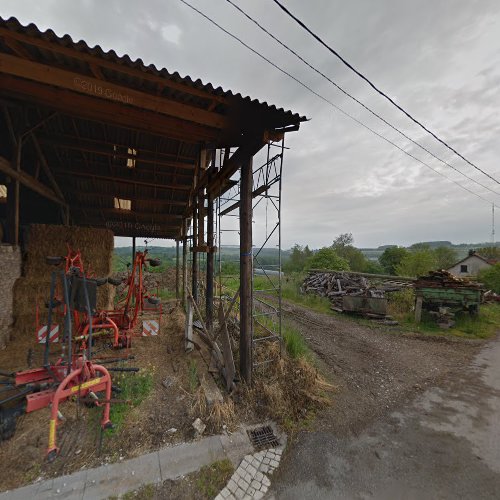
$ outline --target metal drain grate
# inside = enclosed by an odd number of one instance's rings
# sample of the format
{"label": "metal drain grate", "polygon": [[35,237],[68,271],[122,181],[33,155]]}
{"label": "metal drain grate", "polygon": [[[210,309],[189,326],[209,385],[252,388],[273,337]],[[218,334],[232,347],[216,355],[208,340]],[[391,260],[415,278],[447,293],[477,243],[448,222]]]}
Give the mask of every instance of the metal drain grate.
{"label": "metal drain grate", "polygon": [[280,446],[280,443],[278,439],[274,434],[273,429],[269,426],[264,426],[247,431],[251,442],[255,449],[258,450],[274,447]]}

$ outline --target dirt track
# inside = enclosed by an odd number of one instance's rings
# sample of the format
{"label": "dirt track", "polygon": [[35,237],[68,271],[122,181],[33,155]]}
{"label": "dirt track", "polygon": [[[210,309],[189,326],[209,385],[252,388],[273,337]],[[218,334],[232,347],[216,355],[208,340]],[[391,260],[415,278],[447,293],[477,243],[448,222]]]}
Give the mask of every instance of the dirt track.
{"label": "dirt track", "polygon": [[310,430],[294,436],[273,486],[274,496],[279,499],[336,498],[340,499],[459,498],[497,498],[500,490],[500,369],[500,339],[484,342],[425,338],[406,335],[386,327],[365,326],[348,319],[320,314],[287,302],[284,316],[299,328],[320,360],[324,371],[338,387],[332,406],[321,412]]}
{"label": "dirt track", "polygon": [[285,318],[297,326],[305,337],[308,344],[321,361],[321,367],[338,388],[333,405],[326,413],[325,418],[318,419],[318,425],[341,435],[358,432],[369,423],[401,404],[411,400],[428,386],[436,384],[445,377],[467,364],[480,347],[481,343],[452,341],[441,338],[426,338],[401,334],[397,328],[377,325],[372,327],[359,324],[351,319],[322,314],[288,302],[283,307]]}

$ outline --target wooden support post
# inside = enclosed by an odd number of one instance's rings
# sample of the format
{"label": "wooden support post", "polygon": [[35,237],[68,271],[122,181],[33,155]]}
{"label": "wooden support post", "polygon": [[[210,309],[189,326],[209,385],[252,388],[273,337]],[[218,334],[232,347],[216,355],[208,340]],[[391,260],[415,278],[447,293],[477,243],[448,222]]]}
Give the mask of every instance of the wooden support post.
{"label": "wooden support post", "polygon": [[180,262],[179,247],[179,241],[177,238],[176,243],[176,299],[179,300],[180,296],[180,270],[179,266]]}
{"label": "wooden support post", "polygon": [[[20,182],[18,177],[10,182],[10,189],[8,193],[8,198],[11,198],[11,203],[8,205],[9,209],[9,219],[8,224],[10,227],[10,241],[14,246],[19,244],[20,209]],[[22,138],[18,136],[16,146],[15,165],[15,169],[17,173],[21,172],[21,162],[22,142]]]}
{"label": "wooden support post", "polygon": [[214,307],[213,303],[214,297],[214,255],[213,251],[214,241],[214,208],[213,199],[211,195],[208,196],[207,217],[207,243],[208,249],[207,256],[206,279],[206,322],[209,332],[212,333],[213,327],[213,313]]}
{"label": "wooden support post", "polygon": [[240,194],[240,310],[240,374],[243,380],[249,385],[252,383],[252,353],[253,331],[253,319],[252,315],[253,303],[253,282],[252,229],[252,191],[253,179],[252,160],[250,159],[242,164],[241,169]]}
{"label": "wooden support post", "polygon": [[417,324],[421,322],[422,306],[423,302],[423,297],[421,296],[417,296],[416,300],[415,309],[415,323],[417,323]]}
{"label": "wooden support post", "polygon": [[193,350],[194,345],[192,341],[193,341],[193,300],[188,296],[187,305],[186,315],[185,330],[185,350],[189,352]]}
{"label": "wooden support post", "polygon": [[187,259],[187,252],[188,242],[187,238],[188,228],[188,220],[186,219],[184,220],[183,237],[183,242],[182,263],[183,285],[182,291],[183,305],[186,311],[187,309],[187,303],[188,285],[187,280],[188,282]]}
{"label": "wooden support post", "polygon": [[198,242],[197,234],[197,230],[198,214],[197,215],[198,203],[197,197],[195,195],[193,205],[193,212],[192,243],[192,294],[194,301],[198,301],[198,261],[196,249]]}

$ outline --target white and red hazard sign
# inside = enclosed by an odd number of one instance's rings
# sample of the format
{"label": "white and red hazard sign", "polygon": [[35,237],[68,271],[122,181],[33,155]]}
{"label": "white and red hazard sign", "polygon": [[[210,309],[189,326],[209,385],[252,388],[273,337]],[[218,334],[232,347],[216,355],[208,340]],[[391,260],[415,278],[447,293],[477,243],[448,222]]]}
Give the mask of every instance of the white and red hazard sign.
{"label": "white and red hazard sign", "polygon": [[[49,340],[50,343],[54,343],[59,342],[59,325],[53,324],[50,331]],[[46,339],[47,335],[48,325],[42,325],[37,332],[38,343],[46,343]]]}
{"label": "white and red hazard sign", "polygon": [[146,337],[147,336],[154,336],[158,335],[159,329],[159,322],[156,320],[143,320],[142,336]]}

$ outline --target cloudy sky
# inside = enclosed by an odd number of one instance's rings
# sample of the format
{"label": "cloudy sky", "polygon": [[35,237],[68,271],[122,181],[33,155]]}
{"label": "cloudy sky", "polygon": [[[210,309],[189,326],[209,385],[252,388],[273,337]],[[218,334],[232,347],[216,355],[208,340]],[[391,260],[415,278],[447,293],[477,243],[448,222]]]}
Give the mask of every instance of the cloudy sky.
{"label": "cloudy sky", "polygon": [[[317,247],[329,244],[340,232],[353,232],[357,246],[376,246],[389,243],[406,244],[426,240],[450,240],[454,242],[489,241],[491,233],[491,204],[473,196],[410,158],[349,119],[270,66],[177,0],[131,1],[127,0],[33,1],[3,0],[0,4],[1,17],[15,16],[23,23],[35,22],[41,29],[51,28],[60,35],[65,34],[150,63],[308,115],[311,121],[302,125],[300,132],[287,135],[283,199],[283,243],[286,248],[296,242]],[[376,84],[483,170],[500,180],[500,2],[496,0],[310,0],[282,0],[301,19]],[[280,11],[271,0],[233,0],[315,66],[406,133],[458,169],[500,193],[500,185],[477,172],[406,119]],[[331,101],[439,171],[500,206],[500,197],[468,180],[436,160],[369,115],[261,32],[224,0],[189,0],[191,3]]]}

